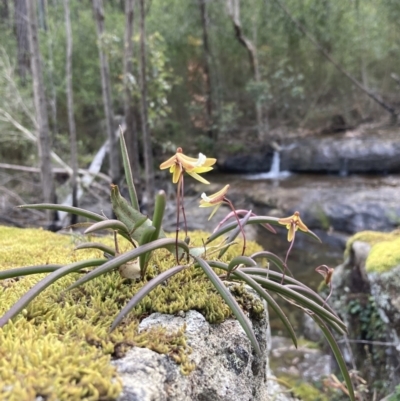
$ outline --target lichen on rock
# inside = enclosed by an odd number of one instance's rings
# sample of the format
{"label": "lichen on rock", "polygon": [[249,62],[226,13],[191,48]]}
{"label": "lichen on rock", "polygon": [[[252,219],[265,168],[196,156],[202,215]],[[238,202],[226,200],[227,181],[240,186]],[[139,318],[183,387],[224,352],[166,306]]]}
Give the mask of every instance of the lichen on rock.
{"label": "lichen on rock", "polygon": [[[108,331],[112,320],[142,284],[121,277],[116,271],[95,279],[83,286],[68,292],[62,292],[79,277],[79,273],[71,274],[56,282],[41,294],[17,317],[0,330],[0,400],[30,400],[42,395],[46,400],[78,400],[117,399],[122,387],[115,368],[110,365],[110,359],[124,355],[131,346],[145,347],[159,353],[165,353],[182,366],[181,370],[187,374],[195,367],[188,357],[190,350],[182,329],[172,333],[162,328],[153,328],[151,332],[138,332],[139,321],[154,312],[171,314],[192,309],[200,311],[210,323],[222,322],[231,315],[230,310],[205,276],[197,269],[192,267],[171,278],[166,286],[159,286],[138,305],[111,335]],[[74,246],[79,238],[73,235],[60,235],[37,229],[19,229],[0,226],[0,271],[16,267],[52,263],[66,264],[101,256],[100,250],[82,250],[74,252]],[[30,288],[45,275],[41,274],[0,282],[0,314],[4,313]],[[175,264],[175,259],[166,251],[157,251],[149,264],[147,280]],[[194,231],[190,236],[194,244],[201,245],[201,238],[207,238],[207,233]],[[223,260],[241,252],[241,244],[229,249]],[[247,249],[251,254],[261,248],[256,243],[248,243]],[[130,244],[121,240],[122,247],[125,251]],[[109,245],[113,243],[110,237],[101,240]]]}

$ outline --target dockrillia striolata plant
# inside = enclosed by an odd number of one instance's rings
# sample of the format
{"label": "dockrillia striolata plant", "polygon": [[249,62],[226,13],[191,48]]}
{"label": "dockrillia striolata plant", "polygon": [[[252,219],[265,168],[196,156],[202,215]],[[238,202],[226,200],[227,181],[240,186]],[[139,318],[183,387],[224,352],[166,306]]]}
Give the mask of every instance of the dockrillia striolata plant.
{"label": "dockrillia striolata plant", "polygon": [[[295,279],[288,268],[288,258],[298,230],[318,241],[318,237],[302,222],[299,211],[290,216],[282,219],[269,216],[257,216],[250,210],[237,210],[227,196],[229,184],[214,194],[208,195],[204,193],[199,197],[200,207],[213,207],[210,219],[220,205],[225,204],[232,210],[208,238],[204,238],[204,246],[192,247],[188,236],[184,203],[184,178],[187,174],[205,184],[210,183],[201,175],[212,170],[216,160],[200,154],[197,158],[188,157],[179,147],[173,156],[160,165],[160,169],[169,169],[177,189],[176,203],[177,225],[175,238],[168,238],[162,228],[162,224],[166,205],[166,195],[162,190],[156,195],[153,214],[151,219],[144,215],[140,211],[124,138],[121,132],[120,139],[125,175],[129,192],[129,201],[122,196],[117,185],[111,185],[111,203],[116,219],[108,219],[104,216],[78,208],[51,204],[23,205],[22,208],[61,210],[78,215],[92,222],[84,233],[90,233],[106,229],[114,232],[114,248],[95,242],[81,243],[76,249],[95,248],[104,252],[104,258],[85,260],[66,265],[46,265],[5,270],[0,272],[0,280],[39,273],[49,274],[36,284],[15,303],[0,319],[1,328],[18,314],[45,289],[64,276],[89,268],[93,268],[64,291],[69,291],[111,271],[117,269],[123,277],[142,281],[143,285],[121,310],[110,327],[110,331],[114,330],[132,309],[157,286],[168,284],[168,279],[193,266],[206,276],[228,306],[243,328],[257,354],[261,351],[250,321],[226,285],[227,281],[244,283],[254,290],[280,318],[293,342],[297,346],[296,335],[290,321],[271,294],[277,294],[312,317],[321,329],[335,356],[346,384],[350,400],[356,401],[351,379],[341,352],[331,330],[343,335],[347,332],[346,326],[322,297],[303,283]],[[284,260],[267,250],[247,255],[244,228],[248,224],[257,224],[274,233],[274,226],[285,226],[288,231],[288,251]],[[175,260],[175,265],[148,280],[147,268],[154,252],[165,248]],[[243,239],[242,252],[228,260],[221,258],[242,233]],[[316,270],[324,276],[326,284],[331,284],[332,269],[321,265]],[[118,244],[118,236],[124,237],[133,248],[121,254]],[[181,213],[184,221],[185,235],[180,239],[179,230]]]}

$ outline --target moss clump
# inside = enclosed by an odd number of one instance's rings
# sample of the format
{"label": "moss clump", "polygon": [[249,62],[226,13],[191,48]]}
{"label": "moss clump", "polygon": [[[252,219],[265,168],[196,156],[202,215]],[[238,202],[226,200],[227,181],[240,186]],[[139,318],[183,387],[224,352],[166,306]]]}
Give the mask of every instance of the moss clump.
{"label": "moss clump", "polygon": [[288,387],[293,395],[303,401],[329,401],[329,397],[316,387],[309,383],[302,381],[300,381],[296,378],[292,376],[287,375],[283,375],[278,378],[278,381]]}
{"label": "moss clump", "polygon": [[292,391],[296,397],[297,397],[304,401],[329,401],[328,397],[315,387],[312,385],[308,383],[303,382],[293,387]]}
{"label": "moss clump", "polygon": [[396,230],[390,233],[367,231],[360,232],[351,237],[347,242],[345,252],[345,257],[349,256],[350,250],[355,241],[361,241],[366,242],[372,246],[366,261],[366,270],[369,272],[377,272],[379,273],[387,271],[400,264],[400,230]]}
{"label": "moss clump", "polygon": [[[159,286],[135,308],[111,335],[108,330],[115,316],[142,285],[131,280],[121,278],[117,272],[111,272],[67,293],[61,291],[80,277],[78,273],[69,275],[58,281],[42,293],[13,321],[0,330],[0,400],[32,400],[41,395],[47,400],[115,400],[122,389],[115,370],[110,364],[111,357],[121,357],[130,346],[146,347],[161,353],[167,353],[179,363],[183,373],[189,373],[194,367],[188,357],[190,350],[186,343],[183,329],[175,333],[168,333],[162,328],[138,334],[137,330],[140,320],[154,312],[171,313],[193,309],[201,311],[209,322],[221,322],[230,316],[230,310],[200,270],[192,267],[171,278],[166,286]],[[101,252],[94,250],[73,251],[77,237],[60,235],[37,229],[19,229],[0,226],[0,270],[23,266],[50,263],[68,264],[84,259],[101,257]],[[21,279],[0,281],[0,313],[4,314],[25,292],[45,275],[25,276]],[[155,252],[148,269],[148,279],[174,265],[175,261],[168,251]],[[203,232],[190,233],[193,244],[199,246],[208,235]],[[225,259],[241,252],[240,244],[228,250]],[[261,248],[254,243],[248,243],[248,253],[257,252]],[[112,246],[113,238],[104,238],[104,242]],[[129,243],[121,241],[121,247],[127,249]]]}
{"label": "moss clump", "polygon": [[387,271],[396,266],[400,264],[400,237],[398,237],[390,241],[383,241],[378,243],[373,246],[367,258],[366,263],[366,270],[369,272],[376,272],[381,273]]}
{"label": "moss clump", "polygon": [[400,230],[396,230],[389,233],[384,232],[370,231],[362,231],[357,233],[348,239],[345,250],[344,254],[345,258],[349,256],[350,252],[352,246],[355,241],[360,241],[368,243],[372,246],[380,242],[385,241],[390,241],[397,238],[400,238]]}

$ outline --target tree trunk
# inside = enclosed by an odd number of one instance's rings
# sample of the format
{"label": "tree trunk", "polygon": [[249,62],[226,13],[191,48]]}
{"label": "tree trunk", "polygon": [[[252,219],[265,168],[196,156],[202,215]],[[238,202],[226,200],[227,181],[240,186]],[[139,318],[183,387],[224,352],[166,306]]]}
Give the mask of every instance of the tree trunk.
{"label": "tree trunk", "polygon": [[[66,44],[67,48],[66,57],[66,87],[67,99],[68,119],[70,139],[71,165],[73,173],[71,178],[72,196],[72,205],[76,207],[78,206],[77,193],[77,176],[78,172],[77,149],[76,129],[74,115],[73,89],[72,86],[72,58],[73,40],[71,26],[70,15],[69,0],[64,0],[66,35]],[[71,217],[71,224],[76,224],[76,215],[72,214]]]}
{"label": "tree trunk", "polygon": [[126,141],[131,167],[133,174],[133,178],[139,200],[141,197],[141,185],[140,174],[139,151],[139,144],[137,128],[134,109],[134,102],[132,94],[131,77],[133,77],[133,65],[132,61],[133,53],[133,35],[134,13],[134,0],[125,0],[125,14],[126,20],[125,31],[124,54],[124,110],[126,125]]}
{"label": "tree trunk", "polygon": [[26,4],[27,0],[14,0],[14,11],[15,27],[15,31],[17,42],[17,59],[18,65],[17,70],[20,77],[23,83],[25,82],[27,76],[30,72],[29,44],[28,35],[28,26],[27,9]]}
{"label": "tree trunk", "polygon": [[[49,131],[47,108],[43,82],[42,70],[38,37],[36,17],[36,11],[35,2],[31,1],[27,1],[28,31],[33,87],[35,108],[37,123],[40,164],[42,188],[45,203],[54,202],[55,198],[54,186],[51,162],[51,149]],[[50,218],[50,212],[46,215]]]}
{"label": "tree trunk", "polygon": [[114,124],[114,119],[112,107],[112,100],[109,68],[108,63],[108,59],[102,48],[102,38],[104,31],[104,13],[102,0],[93,0],[94,13],[96,22],[98,41],[101,75],[102,91],[105,115],[106,119],[107,135],[109,143],[109,157],[110,171],[109,175],[114,183],[118,183],[120,176],[120,166],[119,149]]}
{"label": "tree trunk", "polygon": [[50,99],[49,104],[51,112],[50,120],[52,132],[54,136],[58,133],[57,110],[57,98],[56,89],[54,81],[54,54],[53,50],[54,46],[54,24],[51,19],[46,23],[47,19],[47,15],[48,5],[47,0],[42,0],[44,26],[44,30],[46,31],[48,51],[48,65],[47,72],[48,80],[50,88]]}
{"label": "tree trunk", "polygon": [[152,149],[151,135],[149,129],[147,110],[147,93],[146,70],[146,48],[145,25],[145,9],[144,0],[139,0],[140,10],[140,75],[141,97],[141,112],[143,143],[145,166],[146,194],[146,202],[151,206],[153,202],[154,188],[154,173]]}
{"label": "tree trunk", "polygon": [[0,6],[0,19],[2,23],[4,23],[5,26],[9,27],[10,23],[9,18],[9,4],[8,0],[2,0],[2,2]]}
{"label": "tree trunk", "polygon": [[41,30],[47,31],[46,14],[46,9],[45,0],[39,0],[38,3],[38,8],[39,22],[39,26]]}
{"label": "tree trunk", "polygon": [[206,102],[207,124],[207,132],[210,139],[216,140],[217,138],[216,134],[213,130],[213,104],[212,93],[211,76],[210,69],[211,61],[211,57],[208,38],[208,18],[206,4],[206,0],[198,0],[200,9],[201,19],[203,34],[204,65],[204,70],[206,90]]}
{"label": "tree trunk", "polygon": [[[237,39],[239,43],[245,47],[248,53],[250,64],[252,70],[255,83],[259,84],[261,80],[260,76],[258,58],[256,47],[254,45],[244,34],[242,28],[240,18],[240,0],[227,0],[227,5],[228,13],[231,19],[235,30],[235,34]],[[259,100],[257,98],[255,106],[257,125],[258,137],[260,141],[264,141],[266,133],[263,117],[262,106]]]}

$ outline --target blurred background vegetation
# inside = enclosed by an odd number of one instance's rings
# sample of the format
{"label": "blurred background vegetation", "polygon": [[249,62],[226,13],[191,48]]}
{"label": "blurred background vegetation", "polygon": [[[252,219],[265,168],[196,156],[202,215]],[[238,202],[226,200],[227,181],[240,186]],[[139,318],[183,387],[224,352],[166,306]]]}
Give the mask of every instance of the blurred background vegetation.
{"label": "blurred background vegetation", "polygon": [[[239,151],[247,142],[257,140],[257,130],[255,102],[261,105],[267,138],[279,127],[294,127],[314,130],[322,128],[338,115],[349,124],[356,124],[386,116],[386,112],[357,88],[310,43],[282,10],[276,0],[242,0],[240,4],[240,20],[243,33],[255,47],[259,65],[259,79],[255,80],[246,49],[237,39],[232,22],[227,11],[227,2],[220,0],[146,0],[146,37],[149,122],[153,144],[165,147],[169,144],[192,145],[205,152],[213,149],[217,143],[231,144],[224,150]],[[396,81],[400,63],[400,2],[396,0],[285,0],[287,9],[340,65],[365,86],[392,105],[400,105],[399,85]],[[104,141],[104,114],[95,23],[92,2],[87,0],[70,0],[71,20],[74,44],[72,61],[73,73],[74,109],[78,136],[79,162],[85,166]],[[33,129],[32,116],[34,112],[30,73],[19,74],[19,66],[15,11],[21,0],[2,0],[0,7],[1,41],[0,48],[0,156],[2,161],[24,164],[35,164],[36,148],[4,113],[29,130]],[[65,75],[66,51],[66,37],[63,2],[59,0],[40,0],[37,7],[40,45],[52,137],[52,149],[68,158],[69,146]],[[110,67],[114,115],[123,116],[123,69],[125,8],[123,0],[108,0],[104,2],[105,32],[101,38],[101,46],[108,56]],[[129,78],[134,101],[138,105],[140,96],[138,72],[139,48],[138,13],[136,4],[133,54],[134,72]],[[201,3],[206,11],[209,55],[204,54]],[[206,62],[208,66],[212,104],[211,115],[207,116],[207,79]],[[141,116],[138,110],[136,114],[138,122]]]}

